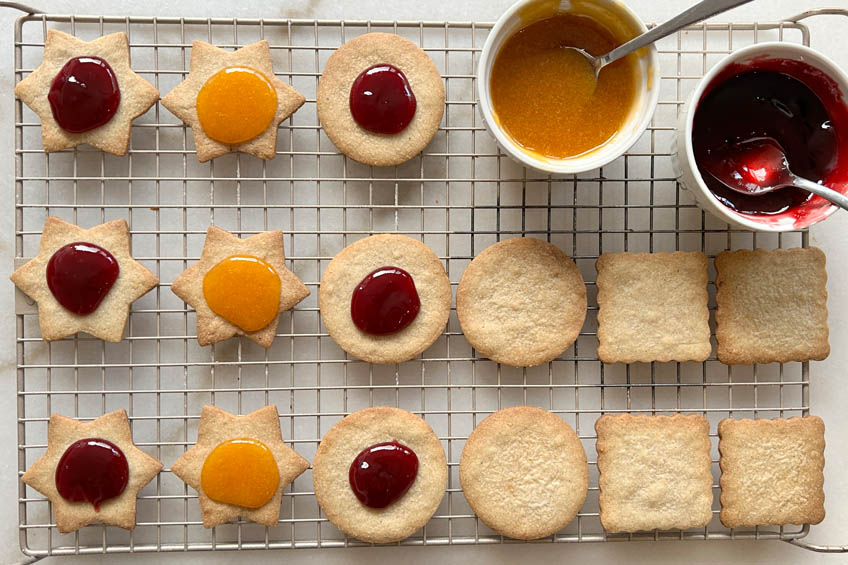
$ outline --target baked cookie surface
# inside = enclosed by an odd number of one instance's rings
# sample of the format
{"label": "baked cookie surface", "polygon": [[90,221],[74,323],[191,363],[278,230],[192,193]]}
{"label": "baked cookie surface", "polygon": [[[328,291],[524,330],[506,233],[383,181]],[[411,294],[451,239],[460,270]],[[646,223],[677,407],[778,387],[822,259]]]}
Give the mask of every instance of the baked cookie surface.
{"label": "baked cookie surface", "polygon": [[606,363],[618,363],[684,361],[702,362],[708,358],[711,351],[707,283],[707,257],[701,252],[675,252],[671,253],[605,253],[597,260],[598,316],[599,359]]}
{"label": "baked cookie surface", "polygon": [[[387,166],[400,164],[420,153],[433,137],[438,129],[444,111],[445,99],[444,87],[438,70],[428,55],[412,42],[395,34],[372,32],[355,38],[342,45],[327,61],[317,88],[317,113],[323,129],[335,146],[347,156],[366,165]],[[390,64],[405,74],[416,100],[416,110],[413,119],[401,132],[394,134],[380,134],[364,129],[355,121],[350,108],[350,92],[355,79],[365,70],[380,64]]]}
{"label": "baked cookie surface", "polygon": [[483,250],[467,267],[457,288],[456,305],[459,322],[467,339],[479,353],[499,363],[517,367],[534,366],[549,362],[564,352],[577,338],[584,322],[587,310],[586,287],[576,264],[553,244],[531,238],[512,238],[497,243]]}
{"label": "baked cookie surface", "polygon": [[[444,449],[430,426],[421,418],[404,410],[386,406],[379,406],[354,412],[333,426],[324,436],[313,460],[313,478],[316,498],[328,519],[348,535],[373,543],[388,543],[405,539],[425,525],[436,510],[444,496],[448,473]],[[371,508],[361,503],[354,493],[349,482],[349,468],[359,453],[373,445],[390,441],[396,441],[414,451],[418,459],[418,470],[414,482],[402,497],[387,507],[380,509]]]}
{"label": "baked cookie surface", "polygon": [[745,364],[818,360],[823,360],[829,355],[825,255],[819,248],[803,248],[768,250],[761,249],[720,252],[716,258],[716,322],[717,354],[719,361],[728,364]]}
{"label": "baked cookie surface", "polygon": [[596,421],[599,480],[600,493],[599,498],[601,524],[609,532],[632,532],[657,529],[663,530],[696,528],[706,526],[712,518],[712,483],[709,430],[709,422],[701,415],[654,416],[623,414],[614,416],[604,415]]}
{"label": "baked cookie surface", "polygon": [[[134,446],[126,411],[122,409],[104,415],[87,424],[55,413],[51,417],[48,426],[47,451],[23,474],[22,481],[46,496],[53,503],[53,512],[57,528],[62,535],[71,532],[93,522],[101,522],[130,530],[135,527],[136,515],[136,499],[138,492],[158,474],[163,463]],[[77,441],[88,438],[104,439],[118,447],[126,458],[129,471],[126,486],[119,495],[101,502],[97,510],[91,502],[72,502],[62,497],[56,483],[57,466],[68,448]]]}
{"label": "baked cookie surface", "polygon": [[[398,234],[378,234],[358,241],[346,247],[332,259],[324,271],[319,292],[320,316],[330,335],[339,346],[353,356],[364,361],[375,363],[395,363],[409,360],[426,350],[442,333],[448,321],[451,303],[450,282],[440,260],[430,248],[420,241]],[[351,301],[355,289],[368,274],[383,266],[399,267],[411,275],[420,300],[420,309],[414,320],[406,327],[395,333],[387,335],[369,335],[355,325],[351,315]]]}
{"label": "baked cookie surface", "polygon": [[718,425],[721,475],[721,523],[730,528],[764,525],[817,524],[825,517],[823,485],[824,451],[824,424],[820,417],[808,416],[803,418],[742,420],[724,419]]}
{"label": "baked cookie surface", "polygon": [[516,406],[497,411],[481,422],[470,435],[462,452],[459,471],[461,486],[470,506],[483,522],[500,534],[517,539],[537,539],[557,532],[575,518],[587,495],[589,474],[585,450],[573,429],[561,418],[545,410],[528,406]]}
{"label": "baked cookie surface", "polygon": [[[55,217],[48,217],[44,225],[38,255],[13,272],[10,278],[17,287],[38,304],[39,323],[43,338],[48,341],[57,340],[81,332],[86,332],[105,341],[116,342],[121,341],[129,315],[131,303],[155,287],[158,282],[156,276],[132,257],[130,249],[130,237],[128,225],[123,218],[85,229]],[[79,315],[61,305],[48,286],[46,278],[47,269],[53,255],[63,246],[77,242],[92,243],[108,251],[118,263],[119,271],[117,278],[95,310],[88,315]]]}

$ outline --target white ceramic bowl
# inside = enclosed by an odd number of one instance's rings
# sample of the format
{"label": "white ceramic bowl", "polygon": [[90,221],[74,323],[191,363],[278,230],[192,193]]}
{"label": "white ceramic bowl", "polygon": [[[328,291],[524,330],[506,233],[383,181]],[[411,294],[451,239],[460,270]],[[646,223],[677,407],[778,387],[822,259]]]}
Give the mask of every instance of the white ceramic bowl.
{"label": "white ceramic bowl", "polygon": [[[774,217],[765,215],[756,216],[739,213],[723,205],[707,187],[695,161],[692,138],[694,118],[698,104],[713,81],[731,65],[748,65],[755,61],[787,59],[804,62],[828,76],[839,90],[839,97],[843,105],[848,105],[848,76],[832,61],[817,51],[801,45],[779,42],[769,42],[753,45],[737,50],[723,59],[707,72],[689,98],[679,118],[672,156],[672,163],[680,184],[691,193],[699,206],[731,225],[754,231],[781,232],[806,228],[829,217],[838,208],[818,196],[799,207],[800,214],[782,214]],[[831,186],[845,192],[848,188],[848,181],[842,186]],[[841,150],[848,152],[848,148]]]}
{"label": "white ceramic bowl", "polygon": [[[574,174],[599,168],[618,158],[637,141],[650,122],[658,101],[660,85],[660,67],[656,48],[652,45],[640,51],[637,96],[627,120],[616,134],[602,146],[575,157],[556,159],[529,152],[514,141],[510,135],[503,130],[494,116],[489,92],[491,71],[495,58],[504,42],[521,28],[537,20],[572,11],[572,2],[568,0],[519,0],[501,16],[487,37],[478,65],[478,91],[479,107],[487,127],[504,151],[522,164],[547,173],[564,174]],[[579,14],[588,15],[597,14],[600,21],[618,20],[634,37],[647,31],[646,25],[632,11],[619,0],[574,0],[574,8]]]}

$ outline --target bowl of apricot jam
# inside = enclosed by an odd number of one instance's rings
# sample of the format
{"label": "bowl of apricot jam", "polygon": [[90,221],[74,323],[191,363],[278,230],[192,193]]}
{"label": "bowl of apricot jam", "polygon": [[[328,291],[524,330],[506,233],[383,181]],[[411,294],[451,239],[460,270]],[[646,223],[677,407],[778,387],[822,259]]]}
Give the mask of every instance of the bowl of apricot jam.
{"label": "bowl of apricot jam", "polygon": [[734,52],[715,65],[696,87],[679,119],[672,160],[680,184],[690,191],[698,205],[732,226],[750,230],[776,232],[804,229],[829,217],[838,208],[825,199],[796,187],[787,187],[762,195],[744,194],[731,190],[708,172],[737,147],[758,139],[778,144],[785,154],[790,168],[794,173],[844,193],[848,192],[848,77],[830,59],[810,48],[795,44],[771,42],[749,46]]}
{"label": "bowl of apricot jam", "polygon": [[590,65],[576,52],[562,47],[578,47],[596,56],[604,54],[645,31],[645,24],[619,0],[521,0],[508,9],[497,22],[488,36],[478,64],[478,91],[479,107],[485,123],[503,151],[524,165],[547,173],[574,174],[599,168],[618,158],[639,139],[651,120],[659,96],[660,72],[656,47],[648,46],[604,68],[596,80]]}

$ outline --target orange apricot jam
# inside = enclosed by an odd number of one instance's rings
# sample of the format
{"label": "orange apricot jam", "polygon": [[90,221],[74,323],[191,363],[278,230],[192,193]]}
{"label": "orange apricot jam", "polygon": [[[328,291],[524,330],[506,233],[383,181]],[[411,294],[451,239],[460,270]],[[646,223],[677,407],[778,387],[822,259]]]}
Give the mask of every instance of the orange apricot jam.
{"label": "orange apricot jam", "polygon": [[258,440],[249,438],[240,438],[226,441],[218,444],[205,459],[201,472],[201,486],[205,494],[215,501],[247,508],[259,508],[273,498],[279,484],[280,477],[276,460],[267,446]]}
{"label": "orange apricot jam", "polygon": [[206,273],[203,280],[203,293],[205,301],[212,311],[247,332],[257,331],[268,325],[279,313],[281,286],[281,279],[273,266],[258,257],[247,255],[233,255],[222,260]]}
{"label": "orange apricot jam", "polygon": [[604,26],[586,15],[559,14],[529,24],[507,39],[495,58],[490,79],[491,101],[496,118],[509,135],[521,146],[528,151],[554,158],[574,157],[596,148],[610,140],[626,121],[634,102],[636,89],[636,55],[631,55],[603,68],[596,83],[592,68],[580,54],[560,46],[579,47],[596,56],[608,52],[623,42]]}
{"label": "orange apricot jam", "polygon": [[277,94],[272,84],[264,74],[253,68],[242,66],[232,66],[223,69],[209,78],[197,94],[196,105],[199,122],[206,135],[219,142],[231,145],[246,142],[263,133],[271,123],[277,111]]}

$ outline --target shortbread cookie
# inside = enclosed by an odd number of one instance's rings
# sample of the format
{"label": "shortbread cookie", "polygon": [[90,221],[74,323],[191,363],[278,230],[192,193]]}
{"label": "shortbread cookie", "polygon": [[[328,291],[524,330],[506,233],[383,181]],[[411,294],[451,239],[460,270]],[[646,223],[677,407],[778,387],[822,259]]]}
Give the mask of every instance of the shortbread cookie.
{"label": "shortbread cookie", "polygon": [[825,517],[823,484],[824,452],[824,424],[820,417],[808,416],[803,418],[742,420],[724,419],[718,425],[721,475],[721,522],[729,528],[750,527],[759,525],[818,524]]}
{"label": "shortbread cookie", "polygon": [[254,522],[268,526],[276,525],[279,517],[283,489],[309,467],[309,462],[286,445],[283,440],[276,406],[267,406],[244,416],[238,416],[207,404],[201,411],[196,444],[175,461],[170,470],[197,491],[204,527],[211,528],[241,516]]}
{"label": "shortbread cookie", "polygon": [[444,111],[445,91],[439,72],[428,55],[412,42],[394,34],[373,32],[355,38],[342,45],[327,61],[317,88],[317,107],[318,117],[325,132],[338,149],[349,157],[366,165],[387,166],[400,164],[420,153],[433,137],[438,129]]}
{"label": "shortbread cookie", "polygon": [[537,539],[557,532],[575,518],[587,495],[589,475],[586,454],[577,434],[563,419],[543,409],[527,406],[516,406],[496,411],[480,423],[469,437],[462,452],[460,464],[460,482],[469,505],[484,523],[502,535],[518,539]]}
{"label": "shortbread cookie", "polygon": [[606,253],[601,255],[597,262],[599,359],[606,363],[693,361],[701,362],[707,359],[711,351],[707,283],[707,258],[701,252],[674,252],[670,253]]}
{"label": "shortbread cookie", "polygon": [[268,42],[263,40],[232,51],[224,50],[197,39],[192,45],[190,72],[187,78],[162,98],[162,104],[185,123],[192,128],[198,161],[203,162],[231,152],[244,152],[267,160],[275,157],[278,126],[305,103],[304,96],[275,76]]}
{"label": "shortbread cookie", "polygon": [[131,303],[156,286],[158,278],[131,256],[129,227],[124,219],[113,220],[86,230],[56,217],[48,217],[44,226],[38,255],[13,272],[10,278],[16,286],[38,304],[39,322],[43,338],[49,341],[61,339],[79,332],[86,332],[105,341],[116,342],[121,341],[129,314]]}
{"label": "shortbread cookie", "polygon": [[33,72],[16,85],[15,94],[40,117],[44,149],[48,153],[86,143],[111,154],[125,155],[129,147],[132,121],[147,111],[159,99],[159,92],[155,87],[130,69],[130,55],[127,35],[122,32],[111,34],[86,42],[51,28],[47,33],[42,62]]}
{"label": "shortbread cookie", "polygon": [[575,263],[553,244],[531,238],[514,238],[499,242],[482,251],[467,267],[458,286],[456,301],[458,319],[466,338],[479,353],[499,363],[517,367],[534,366],[549,362],[565,351],[577,338],[584,321],[587,309],[586,288],[582,277]]}
{"label": "shortbread cookie", "polygon": [[[22,481],[46,496],[52,503],[56,527],[61,534],[67,534],[93,522],[100,522],[130,530],[135,527],[137,493],[158,474],[163,463],[134,446],[126,411],[122,409],[103,415],[88,424],[56,414],[52,415],[48,424],[47,451],[22,475]],[[98,467],[92,467],[91,460],[97,461]]]}
{"label": "shortbread cookie", "polygon": [[[404,539],[426,524],[438,507],[444,495],[448,473],[445,454],[439,439],[424,420],[404,410],[386,406],[379,406],[358,411],[346,417],[332,427],[323,438],[313,461],[313,475],[315,495],[322,509],[329,520],[348,535],[373,543],[388,543]],[[353,489],[351,478],[351,466],[369,448],[390,442],[412,451],[417,459],[417,471],[410,476],[398,477],[394,468],[386,464],[373,470],[393,481],[407,479],[408,490],[387,505],[380,507],[366,505]],[[357,484],[360,490],[370,485]]]}
{"label": "shortbread cookie", "polygon": [[[399,234],[379,234],[358,241],[344,248],[328,265],[322,277],[319,298],[321,318],[330,335],[339,346],[353,356],[372,363],[396,363],[408,360],[422,353],[442,334],[450,315],[451,297],[450,282],[440,261],[433,251],[422,242]],[[362,286],[379,277],[394,277],[398,283],[375,292],[367,303],[370,291]],[[355,317],[359,309],[365,312]]]}
{"label": "shortbread cookie", "polygon": [[829,355],[825,255],[819,248],[802,249],[754,250],[727,251],[718,254],[715,260],[716,272],[717,301],[716,322],[717,354],[719,361],[728,364],[743,364],[819,360],[825,359]]}
{"label": "shortbread cookie", "polygon": [[246,337],[266,348],[270,347],[275,337],[280,314],[290,309],[309,295],[309,291],[296,275],[286,268],[282,232],[277,230],[262,233],[243,239],[215,226],[209,226],[199,262],[186,269],[170,286],[173,292],[197,311],[197,337],[199,345],[209,345],[238,335]]}
{"label": "shortbread cookie", "polygon": [[612,533],[659,529],[663,530],[697,528],[706,526],[712,518],[712,483],[709,429],[709,422],[701,415],[654,416],[624,414],[602,416],[596,422],[599,481],[600,520],[605,530]]}

